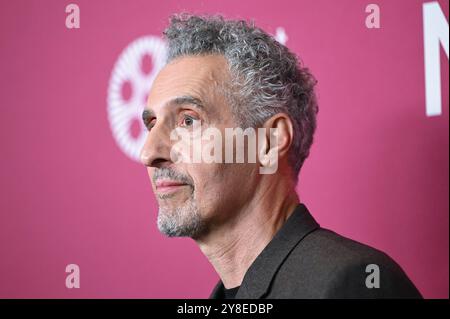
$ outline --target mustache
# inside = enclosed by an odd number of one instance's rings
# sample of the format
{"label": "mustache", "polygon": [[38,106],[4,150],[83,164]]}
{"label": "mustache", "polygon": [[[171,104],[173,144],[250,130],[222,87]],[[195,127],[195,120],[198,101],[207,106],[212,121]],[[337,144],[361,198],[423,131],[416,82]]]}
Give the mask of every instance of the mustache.
{"label": "mustache", "polygon": [[170,168],[161,168],[157,170],[153,173],[152,180],[155,183],[158,179],[165,178],[169,179],[183,183],[190,185],[194,185],[192,178],[189,176],[178,172]]}

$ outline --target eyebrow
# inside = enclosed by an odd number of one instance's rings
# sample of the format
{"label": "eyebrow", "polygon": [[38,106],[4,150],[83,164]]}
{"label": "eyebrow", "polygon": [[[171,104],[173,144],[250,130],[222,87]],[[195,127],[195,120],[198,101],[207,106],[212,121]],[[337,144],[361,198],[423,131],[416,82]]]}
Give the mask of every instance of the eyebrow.
{"label": "eyebrow", "polygon": [[199,108],[203,109],[204,107],[204,105],[200,99],[189,95],[185,95],[183,96],[177,97],[171,100],[167,103],[168,105],[171,104],[178,105],[191,104]]}
{"label": "eyebrow", "polygon": [[[190,104],[200,109],[204,109],[205,108],[203,103],[200,99],[190,95],[185,95],[177,97],[176,97],[168,101],[165,105],[165,106],[170,105],[183,105]],[[144,121],[151,117],[154,117],[154,113],[152,110],[148,109],[144,109],[142,113],[142,118]]]}

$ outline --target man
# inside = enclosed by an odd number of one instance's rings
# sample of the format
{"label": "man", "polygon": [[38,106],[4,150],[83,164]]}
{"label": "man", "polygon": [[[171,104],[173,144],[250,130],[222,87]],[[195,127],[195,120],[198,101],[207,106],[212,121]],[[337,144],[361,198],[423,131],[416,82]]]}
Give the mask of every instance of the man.
{"label": "man", "polygon": [[[227,21],[220,17],[205,17],[186,15],[172,16],[170,25],[164,33],[168,43],[168,61],[154,81],[143,116],[144,123],[150,132],[141,153],[142,162],[146,165],[159,206],[158,225],[160,231],[170,237],[184,236],[193,238],[221,278],[210,298],[420,298],[420,294],[398,265],[383,253],[319,227],[295,192],[298,173],[309,153],[316,125],[317,104],[314,92],[315,80],[308,70],[300,65],[295,55],[263,31],[243,21]],[[211,146],[211,140],[197,135],[199,126],[217,131],[220,138],[215,140],[214,161],[192,160],[200,151],[182,146],[199,143],[200,147]],[[226,133],[229,128],[258,129],[258,133],[246,135],[244,161],[238,159],[238,134],[227,137]],[[224,146],[231,140],[234,147],[230,162]],[[190,139],[180,144],[181,129],[188,133]],[[256,151],[249,137],[258,135]],[[250,161],[254,152],[259,155],[256,161]],[[276,163],[270,160],[276,155]]]}

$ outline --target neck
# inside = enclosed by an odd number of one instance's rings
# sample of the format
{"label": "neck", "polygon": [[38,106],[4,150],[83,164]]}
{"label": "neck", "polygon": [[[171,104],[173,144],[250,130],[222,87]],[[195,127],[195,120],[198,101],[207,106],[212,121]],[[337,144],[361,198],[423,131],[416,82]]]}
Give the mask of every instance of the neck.
{"label": "neck", "polygon": [[253,262],[272,239],[276,233],[280,229],[299,203],[299,199],[292,185],[281,179],[275,180],[271,178],[261,183],[251,201],[234,214],[235,218],[201,238],[196,239],[197,244],[213,266],[227,289],[237,287],[241,284],[245,274]]}

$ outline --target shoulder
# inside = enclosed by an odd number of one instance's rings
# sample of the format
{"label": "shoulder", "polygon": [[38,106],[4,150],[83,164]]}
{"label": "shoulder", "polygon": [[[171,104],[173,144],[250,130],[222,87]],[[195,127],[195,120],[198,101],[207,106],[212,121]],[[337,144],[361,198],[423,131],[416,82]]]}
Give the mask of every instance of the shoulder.
{"label": "shoulder", "polygon": [[284,282],[291,294],[300,298],[408,298],[421,298],[420,294],[398,264],[389,256],[381,251],[337,234],[329,230],[319,228],[306,236],[303,240],[299,242],[282,264],[274,281],[273,289],[280,286],[276,281]]}

